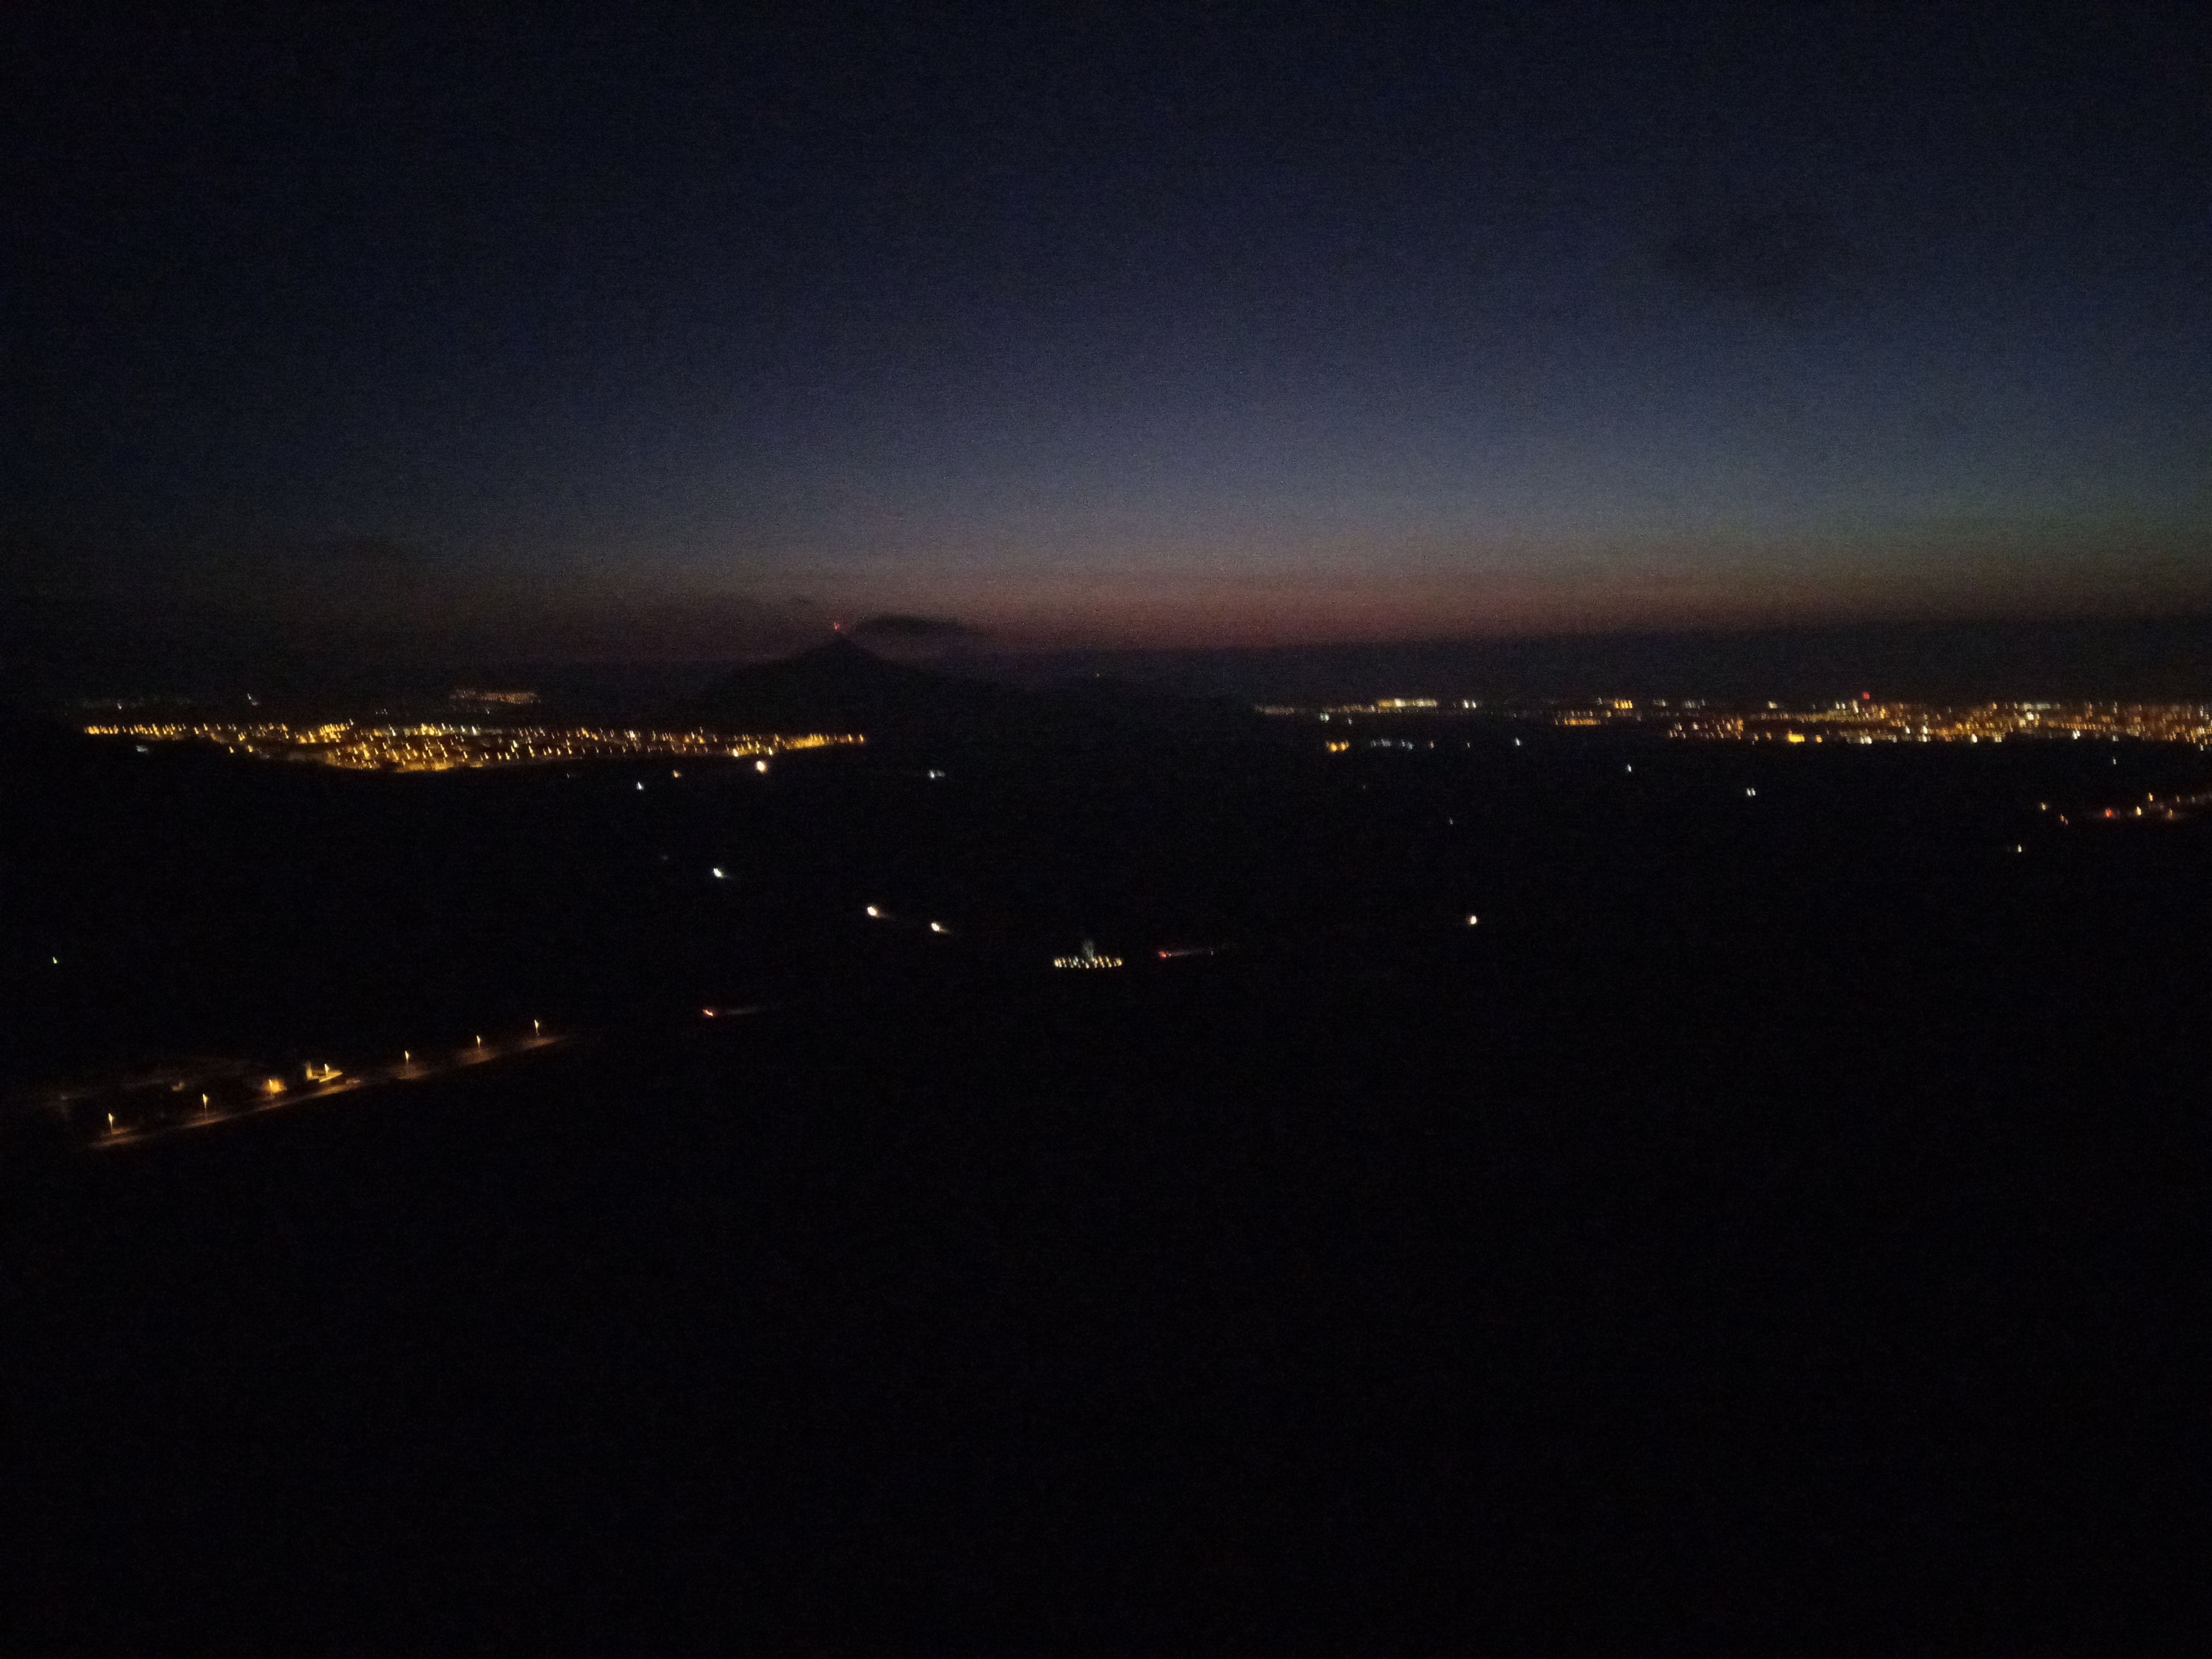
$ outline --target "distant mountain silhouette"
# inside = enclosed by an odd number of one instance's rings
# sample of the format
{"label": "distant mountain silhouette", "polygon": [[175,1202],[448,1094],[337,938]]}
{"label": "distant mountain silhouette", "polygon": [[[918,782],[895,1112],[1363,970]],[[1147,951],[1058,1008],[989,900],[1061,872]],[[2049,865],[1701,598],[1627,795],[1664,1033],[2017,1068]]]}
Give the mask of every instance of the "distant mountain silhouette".
{"label": "distant mountain silhouette", "polygon": [[842,637],[786,659],[743,666],[715,681],[672,713],[681,721],[750,732],[858,732],[877,741],[908,738],[1065,741],[1119,735],[1241,735],[1253,727],[1249,713],[1231,702],[1188,698],[1115,682],[1094,681],[1032,690],[948,675],[887,660]]}

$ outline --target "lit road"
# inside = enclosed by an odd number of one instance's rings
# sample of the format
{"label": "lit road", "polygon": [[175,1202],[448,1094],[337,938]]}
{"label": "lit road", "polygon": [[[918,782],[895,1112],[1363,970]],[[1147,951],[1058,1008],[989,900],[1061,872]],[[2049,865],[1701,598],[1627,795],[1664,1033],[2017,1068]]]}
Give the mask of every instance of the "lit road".
{"label": "lit road", "polygon": [[95,1149],[138,1145],[364,1090],[392,1085],[421,1082],[529,1053],[562,1045],[574,1039],[567,1035],[538,1033],[505,1041],[472,1042],[453,1050],[428,1052],[419,1058],[410,1050],[399,1062],[382,1066],[340,1072],[327,1068],[304,1084],[286,1083],[252,1105],[210,1108],[173,1121],[136,1128],[115,1128],[88,1143]]}

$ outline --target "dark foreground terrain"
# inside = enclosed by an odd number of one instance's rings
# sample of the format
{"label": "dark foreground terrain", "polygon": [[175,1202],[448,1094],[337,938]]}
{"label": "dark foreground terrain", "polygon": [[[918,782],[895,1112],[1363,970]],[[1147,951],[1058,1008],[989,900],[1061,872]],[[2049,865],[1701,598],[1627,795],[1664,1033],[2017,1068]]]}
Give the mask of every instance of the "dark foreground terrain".
{"label": "dark foreground terrain", "polygon": [[[7,1425],[0,1650],[30,1654],[557,1652],[2075,1653],[2185,1650],[2207,1541],[2212,1128],[2203,1079],[2212,844],[2199,823],[2061,831],[2055,815],[2191,781],[2197,757],[2145,750],[1807,753],[1576,744],[1470,729],[1430,750],[831,757],[761,775],[345,779],[125,753],[24,762],[46,805],[9,819],[17,1073],[95,1073],[192,1045],[260,1054],[307,1042],[374,1055],[408,1030],[557,1018],[574,1042],[452,1074],[106,1150],[27,1137],[0,1177],[0,1415]],[[1056,975],[1041,963],[1091,935],[1129,967]],[[34,931],[71,941],[84,977],[40,980]]]}

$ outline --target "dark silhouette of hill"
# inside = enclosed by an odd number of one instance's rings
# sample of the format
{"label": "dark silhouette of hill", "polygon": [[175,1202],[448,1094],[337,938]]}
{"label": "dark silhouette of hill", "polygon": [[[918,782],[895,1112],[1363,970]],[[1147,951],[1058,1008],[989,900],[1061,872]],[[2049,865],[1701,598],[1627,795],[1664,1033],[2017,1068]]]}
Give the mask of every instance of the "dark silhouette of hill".
{"label": "dark silhouette of hill", "polygon": [[858,732],[877,740],[908,738],[1069,741],[1124,736],[1239,736],[1255,729],[1249,712],[1226,700],[1193,698],[1100,678],[1033,690],[949,675],[885,659],[842,637],[781,661],[744,665],[722,677],[672,713],[678,720],[746,732]]}
{"label": "dark silhouette of hill", "polygon": [[26,778],[46,775],[59,769],[82,766],[93,751],[93,744],[82,735],[49,719],[0,708],[0,775],[20,789]]}
{"label": "dark silhouette of hill", "polygon": [[787,659],[741,666],[711,684],[679,709],[686,717],[747,731],[860,731],[871,736],[899,735],[937,728],[978,729],[996,727],[1011,719],[1022,694],[1007,688],[946,676],[887,660],[842,637]]}

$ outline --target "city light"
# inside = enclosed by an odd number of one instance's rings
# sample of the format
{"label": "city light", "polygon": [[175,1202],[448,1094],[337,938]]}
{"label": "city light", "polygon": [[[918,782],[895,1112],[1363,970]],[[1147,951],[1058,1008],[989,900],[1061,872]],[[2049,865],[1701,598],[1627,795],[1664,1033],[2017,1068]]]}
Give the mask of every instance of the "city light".
{"label": "city light", "polygon": [[[1733,713],[1694,699],[1674,702],[1606,697],[1492,712],[1515,720],[1569,728],[1651,728],[1669,738],[1772,742],[1786,745],[1907,742],[1979,744],[2036,737],[2190,743],[2212,748],[2212,703],[1999,702],[1959,705],[1881,702],[1865,693],[1854,699],[1790,708],[1771,699]],[[1397,697],[1322,708],[1262,704],[1255,711],[1266,716],[1350,721],[1357,717],[1450,718],[1481,707],[1469,699],[1451,705],[1435,699]],[[1410,746],[1394,738],[1383,746]],[[1330,742],[1330,753],[1350,746]]]}
{"label": "city light", "polygon": [[2188,703],[2074,703],[2002,702],[1959,706],[1880,702],[1865,697],[1820,708],[1782,711],[1771,703],[1767,711],[1747,715],[1718,711],[1610,718],[1606,723],[1663,724],[1668,737],[1695,739],[1803,743],[1996,743],[2035,738],[2094,738],[2212,744],[2212,705]]}
{"label": "city light", "polygon": [[1053,967],[1060,969],[1103,969],[1121,968],[1123,964],[1122,958],[1099,953],[1096,949],[1094,941],[1085,939],[1079,954],[1053,958]]}
{"label": "city light", "polygon": [[[84,727],[88,735],[216,744],[256,758],[309,762],[355,770],[412,772],[546,764],[587,759],[653,756],[749,757],[795,750],[863,743],[860,734],[735,735],[713,731],[621,731],[589,727],[501,727],[438,722],[396,725],[334,720],[316,725],[198,723],[100,724]],[[763,758],[756,761],[757,770],[768,769]]]}

